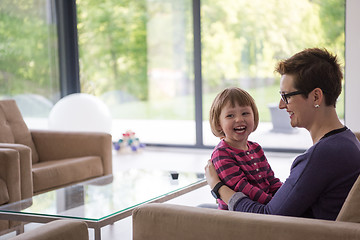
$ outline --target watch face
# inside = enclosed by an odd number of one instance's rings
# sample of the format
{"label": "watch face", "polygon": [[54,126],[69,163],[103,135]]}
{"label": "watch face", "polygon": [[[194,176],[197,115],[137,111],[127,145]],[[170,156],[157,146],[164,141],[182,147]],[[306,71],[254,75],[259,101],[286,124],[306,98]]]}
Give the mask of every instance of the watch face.
{"label": "watch face", "polygon": [[217,194],[213,191],[211,191],[212,196],[216,199],[218,199],[218,198]]}

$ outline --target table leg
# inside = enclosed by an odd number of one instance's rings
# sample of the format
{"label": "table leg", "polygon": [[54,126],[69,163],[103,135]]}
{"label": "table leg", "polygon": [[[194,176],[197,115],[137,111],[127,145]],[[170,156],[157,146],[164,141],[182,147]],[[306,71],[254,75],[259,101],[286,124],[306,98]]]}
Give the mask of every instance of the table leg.
{"label": "table leg", "polygon": [[97,240],[101,240],[101,228],[100,227],[96,227],[95,229],[94,227],[94,239]]}
{"label": "table leg", "polygon": [[18,227],[17,225],[16,231],[16,235],[18,235],[24,233],[24,224],[22,221]]}

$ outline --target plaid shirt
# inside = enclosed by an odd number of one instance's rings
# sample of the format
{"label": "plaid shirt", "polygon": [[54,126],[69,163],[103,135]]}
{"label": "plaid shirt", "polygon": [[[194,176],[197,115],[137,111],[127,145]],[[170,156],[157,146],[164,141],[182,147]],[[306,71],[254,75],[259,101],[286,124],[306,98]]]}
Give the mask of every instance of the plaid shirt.
{"label": "plaid shirt", "polygon": [[[271,168],[260,145],[254,142],[248,141],[248,151],[241,150],[230,147],[223,139],[214,150],[212,154],[212,161],[221,180],[230,188],[237,192],[241,192],[247,195],[250,199],[258,202],[264,204],[268,203],[282,184],[279,179],[274,177],[274,173]],[[228,209],[226,203],[219,199],[218,202],[219,209]]]}

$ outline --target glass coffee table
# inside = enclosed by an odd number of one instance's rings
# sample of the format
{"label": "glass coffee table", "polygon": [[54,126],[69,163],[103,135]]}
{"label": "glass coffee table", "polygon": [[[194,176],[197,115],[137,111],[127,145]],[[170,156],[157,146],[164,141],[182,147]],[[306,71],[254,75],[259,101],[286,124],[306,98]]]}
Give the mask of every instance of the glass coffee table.
{"label": "glass coffee table", "polygon": [[66,187],[37,195],[32,198],[9,204],[0,207],[0,219],[13,220],[25,222],[31,222],[44,223],[59,219],[71,219],[80,220],[86,222],[89,228],[93,228],[95,239],[101,240],[101,228],[131,215],[134,208],[142,204],[154,202],[164,202],[181,195],[206,185],[203,173],[187,172],[172,172],[159,170],[131,169],[123,172],[118,172],[113,175],[109,175]]}

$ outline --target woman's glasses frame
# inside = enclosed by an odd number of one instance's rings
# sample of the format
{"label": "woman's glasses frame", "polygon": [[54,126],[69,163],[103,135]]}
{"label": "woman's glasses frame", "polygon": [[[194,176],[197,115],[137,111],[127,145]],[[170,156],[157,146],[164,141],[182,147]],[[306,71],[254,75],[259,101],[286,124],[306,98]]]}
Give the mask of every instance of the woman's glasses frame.
{"label": "woman's glasses frame", "polygon": [[288,97],[301,94],[305,93],[302,91],[297,90],[299,91],[296,91],[288,93],[281,92],[281,91],[279,92],[281,96],[282,101],[286,104],[288,104]]}

